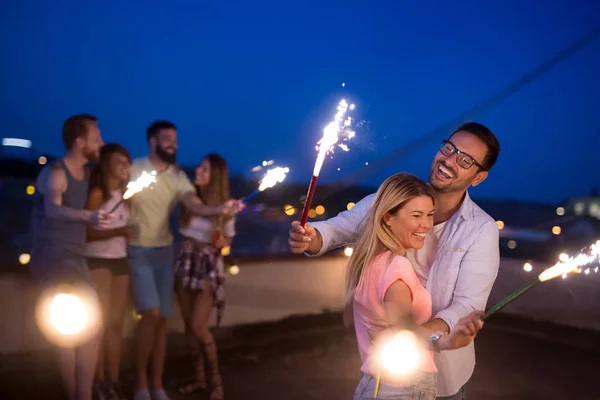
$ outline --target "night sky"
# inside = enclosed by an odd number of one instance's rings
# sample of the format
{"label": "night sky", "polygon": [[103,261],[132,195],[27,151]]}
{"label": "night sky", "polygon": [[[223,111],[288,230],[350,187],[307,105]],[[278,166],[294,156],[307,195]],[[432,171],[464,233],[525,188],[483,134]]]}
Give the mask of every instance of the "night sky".
{"label": "night sky", "polygon": [[[315,145],[342,95],[357,105],[356,119],[365,121],[348,153],[338,151],[325,164],[321,178],[324,183],[341,179],[441,125],[511,83],[600,25],[600,2],[527,0],[489,1],[299,1],[169,1],[126,4],[99,2],[94,7],[62,1],[3,1],[0,7],[0,106],[1,136],[31,139],[38,150],[61,155],[60,127],[65,117],[82,111],[98,115],[105,142],[117,141],[127,147],[135,157],[146,155],[145,128],[155,119],[171,119],[179,128],[179,162],[186,165],[197,164],[206,153],[216,152],[226,157],[233,173],[245,173],[266,158],[291,168],[290,180],[308,183],[315,158]],[[501,140],[502,154],[487,181],[471,192],[478,197],[519,199],[555,203],[571,195],[588,194],[594,185],[600,185],[599,153],[600,147],[600,37],[590,45],[482,115],[464,117],[487,124]],[[425,178],[439,142],[435,140],[389,167],[371,174],[363,183],[376,186],[389,174],[405,170]]]}

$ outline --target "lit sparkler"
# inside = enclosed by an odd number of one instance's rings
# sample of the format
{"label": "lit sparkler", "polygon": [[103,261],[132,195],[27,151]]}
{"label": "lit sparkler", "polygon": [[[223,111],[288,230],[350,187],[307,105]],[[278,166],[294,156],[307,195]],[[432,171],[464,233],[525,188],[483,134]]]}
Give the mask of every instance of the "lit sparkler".
{"label": "lit sparkler", "polygon": [[[270,188],[274,186],[278,183],[283,182],[289,172],[289,168],[285,167],[278,167],[268,170],[259,183],[259,187],[256,189],[249,195],[244,198],[242,202],[245,203],[258,194],[266,189]],[[266,161],[262,163],[265,165]]]}
{"label": "lit sparkler", "polygon": [[382,371],[388,376],[392,376],[396,379],[406,378],[420,367],[423,361],[422,356],[423,349],[420,345],[414,332],[407,330],[403,330],[395,334],[389,339],[383,342],[375,353],[377,356],[376,363],[378,367],[373,395],[374,399],[378,397]]}
{"label": "lit sparkler", "polygon": [[[600,260],[600,239],[595,243],[590,246],[581,253],[575,257],[570,257],[561,255],[561,260],[551,267],[543,271],[535,280],[525,287],[513,293],[492,307],[482,318],[484,321],[494,314],[502,309],[507,305],[539,283],[548,281],[560,276],[564,278],[571,273],[582,273],[582,268]],[[588,275],[591,270],[591,268],[587,268],[583,271]],[[594,271],[598,270],[597,266]]]}
{"label": "lit sparkler", "polygon": [[127,189],[122,198],[113,208],[110,213],[114,212],[122,202],[130,198],[135,194],[139,192],[153,184],[156,183],[156,179],[157,175],[156,171],[152,171],[149,173],[143,170],[139,177],[134,181],[130,181],[127,185]]}
{"label": "lit sparkler", "polygon": [[[355,133],[348,128],[351,126],[352,121],[351,117],[346,117],[347,109],[354,110],[354,104],[349,105],[343,98],[338,105],[334,120],[327,125],[324,129],[323,136],[319,142],[317,147],[318,153],[313,172],[313,175],[309,187],[301,219],[301,226],[305,226],[307,220],[310,207],[314,194],[318,177],[324,161],[327,154],[333,152],[334,148],[341,136],[345,136],[345,140],[354,137]],[[343,143],[338,146],[345,151],[349,151],[347,145]]]}

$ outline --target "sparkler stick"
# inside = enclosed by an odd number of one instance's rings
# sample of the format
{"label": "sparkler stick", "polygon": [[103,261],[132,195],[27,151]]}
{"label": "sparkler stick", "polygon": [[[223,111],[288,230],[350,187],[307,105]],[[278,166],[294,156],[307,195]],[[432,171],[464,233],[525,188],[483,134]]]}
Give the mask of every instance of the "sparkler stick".
{"label": "sparkler stick", "polygon": [[571,258],[565,261],[560,261],[553,266],[543,271],[535,280],[525,287],[513,293],[495,305],[481,318],[483,321],[487,320],[490,316],[504,308],[507,305],[535,286],[539,283],[548,281],[562,275],[564,278],[568,273],[581,272],[581,267],[596,261],[600,260],[600,240],[593,244],[589,247],[587,252],[583,252],[574,258]]}
{"label": "sparkler stick", "polygon": [[130,181],[127,185],[127,189],[122,198],[113,208],[109,213],[113,213],[124,201],[130,198],[135,194],[141,191],[146,188],[152,184],[156,183],[156,179],[157,175],[156,170],[149,173],[143,170],[139,177],[134,181]]}
{"label": "sparkler stick", "polygon": [[375,385],[374,390],[374,398],[376,399],[378,396],[379,389],[381,377],[381,370],[379,369],[377,373]]}
{"label": "sparkler stick", "polygon": [[283,182],[289,172],[289,168],[285,167],[278,167],[268,170],[260,182],[259,187],[253,191],[250,195],[246,196],[242,201],[244,204],[259,193],[265,190],[274,186],[278,183]]}
{"label": "sparkler stick", "polygon": [[[301,222],[301,226],[305,226],[318,179],[325,157],[327,154],[339,140],[339,135],[343,133],[346,127],[350,126],[351,122],[351,118],[343,119],[349,106],[345,100],[341,100],[337,108],[337,112],[333,121],[328,124],[324,129],[324,135],[318,143],[318,153],[314,168],[312,177],[309,186],[302,214]],[[354,134],[354,132],[349,132],[349,137]],[[350,105],[350,109],[354,109],[354,105]]]}

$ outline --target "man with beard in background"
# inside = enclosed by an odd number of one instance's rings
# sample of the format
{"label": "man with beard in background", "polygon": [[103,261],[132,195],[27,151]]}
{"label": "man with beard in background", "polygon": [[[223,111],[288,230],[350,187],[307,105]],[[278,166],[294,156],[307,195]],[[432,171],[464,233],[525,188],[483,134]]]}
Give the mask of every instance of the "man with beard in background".
{"label": "man with beard in background", "polygon": [[[86,223],[99,227],[106,226],[111,218],[103,211],[94,211],[84,210],[88,192],[88,162],[98,160],[100,148],[103,144],[96,117],[86,114],[69,117],[63,124],[62,135],[67,154],[53,164],[47,166],[41,171],[36,183],[38,195],[34,200],[33,215],[33,242],[31,254],[30,272],[41,289],[55,293],[60,285],[69,284],[74,290],[82,289],[94,296],[95,292],[84,254],[86,239]],[[93,377],[98,350],[99,336],[94,335],[76,347],[57,347],[57,354],[60,373],[68,400],[91,400]],[[92,298],[90,302],[98,301]]]}
{"label": "man with beard in background", "polygon": [[[196,190],[183,170],[176,166],[177,130],[173,123],[166,121],[156,121],[147,128],[147,139],[150,151],[149,156],[134,161],[131,167],[132,181],[143,172],[157,171],[157,182],[153,185],[153,189],[141,191],[131,198],[132,216],[137,226],[128,246],[128,254],[131,267],[130,281],[135,307],[142,317],[136,330],[136,351],[137,385],[134,395],[134,400],[169,400],[163,388],[162,379],[166,346],[166,320],[171,315],[174,289],[174,279],[173,264],[174,260],[173,237],[169,229],[169,217],[178,202],[182,202],[192,213],[202,216],[237,213],[243,206],[240,202],[231,200],[219,206],[211,206],[203,204],[196,194]],[[148,365],[151,359],[150,378],[148,380]]]}

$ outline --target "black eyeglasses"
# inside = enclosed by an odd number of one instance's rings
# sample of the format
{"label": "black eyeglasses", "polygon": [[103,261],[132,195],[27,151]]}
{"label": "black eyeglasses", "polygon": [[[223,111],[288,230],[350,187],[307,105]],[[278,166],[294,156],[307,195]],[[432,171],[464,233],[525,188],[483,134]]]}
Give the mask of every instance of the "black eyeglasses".
{"label": "black eyeglasses", "polygon": [[481,169],[485,171],[486,169],[471,156],[468,154],[457,149],[453,143],[448,140],[442,140],[440,151],[444,156],[449,157],[456,153],[457,163],[460,167],[464,169],[468,169],[475,165]]}

